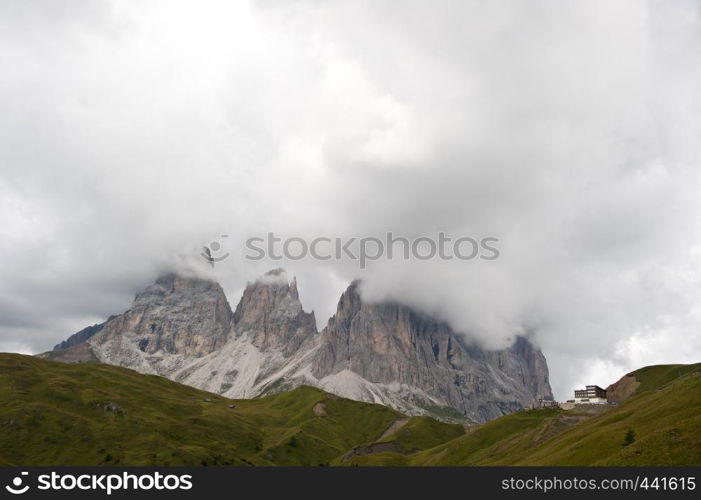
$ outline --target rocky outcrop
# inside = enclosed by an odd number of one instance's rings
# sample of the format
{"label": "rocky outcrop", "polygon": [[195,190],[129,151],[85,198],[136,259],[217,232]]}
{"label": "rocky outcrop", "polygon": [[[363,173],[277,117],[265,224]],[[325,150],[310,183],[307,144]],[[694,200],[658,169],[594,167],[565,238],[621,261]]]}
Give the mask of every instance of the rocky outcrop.
{"label": "rocky outcrop", "polygon": [[172,273],[161,277],[151,286],[136,296],[133,306],[125,313],[113,319],[106,324],[101,334],[94,339],[98,344],[129,330],[138,340],[138,346],[141,351],[150,354],[161,352],[197,357],[216,351],[227,342],[231,328],[232,311],[220,285],[211,281],[195,278],[186,278]]}
{"label": "rocky outcrop", "polygon": [[[168,376],[170,367],[175,362],[176,367],[188,359],[196,359],[220,349],[229,339],[233,314],[220,284],[207,280],[185,277],[170,273],[159,277],[155,283],[136,295],[131,308],[122,314],[112,317],[100,326],[99,331],[93,334],[83,343],[70,346],[64,350],[52,351],[46,358],[69,362],[88,362],[96,359],[102,362],[123,366],[147,373],[156,373]],[[177,356],[178,360],[171,359],[170,355]]]}
{"label": "rocky outcrop", "polygon": [[136,347],[142,352],[149,354],[163,353],[197,357],[203,356],[219,349],[227,342],[230,331],[233,314],[222,289],[218,283],[196,278],[187,278],[173,274],[168,274],[161,277],[152,285],[136,296],[133,305],[129,310],[107,322],[100,333],[92,338],[91,343],[97,347],[121,339],[126,332],[136,343]]}
{"label": "rocky outcrop", "polygon": [[610,402],[620,404],[624,402],[635,393],[640,384],[636,377],[630,374],[628,374],[606,388],[607,396],[607,400]]}
{"label": "rocky outcrop", "polygon": [[348,371],[358,375],[364,380],[382,387],[394,384],[414,389],[414,404],[428,408],[434,405],[450,407],[475,420],[483,421],[532,404],[539,398],[551,395],[546,362],[542,353],[523,337],[519,337],[510,348],[498,351],[485,351],[475,344],[468,343],[447,324],[396,303],[364,304],[358,292],[358,283],[353,283],[342,296],[336,313],[322,333],[321,343],[312,365],[312,374],[320,379]]}
{"label": "rocky outcrop", "polygon": [[296,279],[288,283],[286,274],[282,269],[267,272],[260,280],[248,284],[234,314],[234,323],[238,334],[250,333],[253,345],[263,351],[280,348],[286,357],[297,351],[304,340],[317,334],[314,312],[308,313],[303,311],[297,288]]}
{"label": "rocky outcrop", "polygon": [[551,395],[546,361],[541,352],[527,339],[520,337],[507,349],[487,352],[457,333],[446,323],[396,303],[366,303],[362,301],[357,282],[350,285],[340,299],[336,312],[321,333],[317,332],[314,315],[303,310],[295,279],[289,281],[283,270],[275,270],[248,285],[233,313],[220,286],[214,282],[168,274],[139,294],[128,311],[109,320],[86,340],[65,350],[48,353],[51,359],[70,361],[98,361],[127,367],[146,373],[156,373],[180,382],[231,397],[252,397],[308,384],[345,397],[388,405],[410,414],[429,414],[445,420],[464,419],[481,422],[534,404],[538,398]]}

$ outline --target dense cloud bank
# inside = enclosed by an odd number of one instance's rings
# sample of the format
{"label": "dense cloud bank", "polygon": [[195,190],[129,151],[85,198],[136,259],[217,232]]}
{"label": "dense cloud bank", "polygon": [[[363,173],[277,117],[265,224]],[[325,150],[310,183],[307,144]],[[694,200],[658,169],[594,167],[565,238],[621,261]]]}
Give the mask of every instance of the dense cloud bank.
{"label": "dense cloud bank", "polygon": [[[487,346],[501,347],[518,333],[530,333],[548,357],[556,396],[564,397],[577,384],[610,382],[626,371],[648,363],[698,361],[701,356],[701,183],[699,167],[701,156],[701,15],[698,1],[587,1],[484,2],[464,1],[267,2],[0,2],[0,228],[0,350],[35,352],[47,349],[70,333],[127,307],[135,291],[172,266],[217,277],[235,303],[245,282],[279,265],[297,275],[301,297],[323,325],[348,281],[361,276],[367,300],[397,300],[444,317],[456,328]],[[283,237],[382,237],[389,231],[412,239],[439,234],[499,238],[498,260],[378,259],[362,270],[353,260],[250,261],[245,258],[245,239],[273,231]],[[203,247],[216,239],[231,256],[211,269],[198,254]]]}

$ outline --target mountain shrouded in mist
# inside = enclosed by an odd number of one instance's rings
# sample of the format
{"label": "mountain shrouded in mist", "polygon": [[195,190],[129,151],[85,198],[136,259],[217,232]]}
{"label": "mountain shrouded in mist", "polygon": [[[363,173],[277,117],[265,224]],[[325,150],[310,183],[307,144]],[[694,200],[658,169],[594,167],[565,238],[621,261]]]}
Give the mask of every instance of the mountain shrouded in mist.
{"label": "mountain shrouded in mist", "polygon": [[536,404],[538,399],[551,396],[547,364],[540,350],[523,337],[518,337],[509,348],[493,351],[468,343],[446,323],[397,303],[367,303],[361,298],[357,282],[352,283],[341,297],[335,314],[321,332],[317,332],[314,315],[304,311],[295,280],[289,281],[284,271],[276,270],[248,284],[236,309],[232,310],[221,287],[213,281],[170,273],[163,276],[136,296],[130,309],[93,328],[89,337],[82,331],[44,356],[51,359],[69,361],[97,361],[164,376],[176,381],[234,398],[249,398],[304,385],[312,385],[347,398],[384,404],[411,414],[430,414],[446,419],[484,421]]}

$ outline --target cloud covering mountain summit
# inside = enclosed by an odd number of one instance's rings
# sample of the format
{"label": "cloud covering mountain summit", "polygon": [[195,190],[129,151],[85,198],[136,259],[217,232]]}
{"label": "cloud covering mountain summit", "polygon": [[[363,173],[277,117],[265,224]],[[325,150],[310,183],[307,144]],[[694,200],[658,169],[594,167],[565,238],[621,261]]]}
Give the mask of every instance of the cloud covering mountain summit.
{"label": "cloud covering mountain summit", "polygon": [[322,326],[334,312],[336,299],[358,272],[354,262],[247,262],[240,256],[246,237],[269,231],[292,236],[378,236],[390,231],[412,238],[443,231],[455,235],[490,235],[500,238],[500,257],[496,262],[374,261],[362,276],[365,295],[374,300],[395,300],[446,319],[454,330],[485,346],[506,348],[515,332],[533,333],[550,359],[558,396],[566,396],[573,387],[653,363],[697,361],[701,351],[701,284],[701,181],[700,16],[698,2],[687,0],[663,3],[651,1],[517,2],[445,1],[439,7],[424,1],[294,2],[177,2],[3,2],[0,6],[0,107],[0,227],[0,350],[41,352],[61,340],[61,332],[78,330],[129,306],[132,290],[145,286],[175,262],[201,261],[199,251],[214,235],[227,234],[232,256],[212,271],[230,297],[241,293],[240,278],[252,280],[273,266],[294,267],[307,303]]}

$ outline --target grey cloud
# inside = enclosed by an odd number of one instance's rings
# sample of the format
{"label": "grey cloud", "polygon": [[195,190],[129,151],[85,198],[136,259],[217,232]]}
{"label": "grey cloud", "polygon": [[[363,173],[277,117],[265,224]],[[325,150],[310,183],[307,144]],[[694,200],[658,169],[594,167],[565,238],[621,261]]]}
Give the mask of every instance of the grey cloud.
{"label": "grey cloud", "polygon": [[[555,393],[561,397],[579,383],[604,383],[644,363],[699,361],[700,155],[701,125],[700,15],[698,2],[455,2],[209,2],[184,2],[0,2],[0,106],[0,258],[0,348],[40,351],[94,320],[125,309],[133,293],[170,265],[191,269],[220,279],[234,303],[245,282],[280,264],[298,277],[301,296],[323,325],[345,285],[353,278],[364,277],[363,293],[369,300],[395,299],[440,315],[470,336],[490,346],[502,345],[516,333],[531,332],[549,359]],[[375,262],[362,274],[354,262],[248,262],[242,257],[244,239],[271,231],[294,236],[380,236],[387,231],[412,237],[444,231],[453,235],[493,235],[500,239],[501,258],[495,262]],[[202,246],[225,232],[232,257],[211,271],[197,255]]]}

